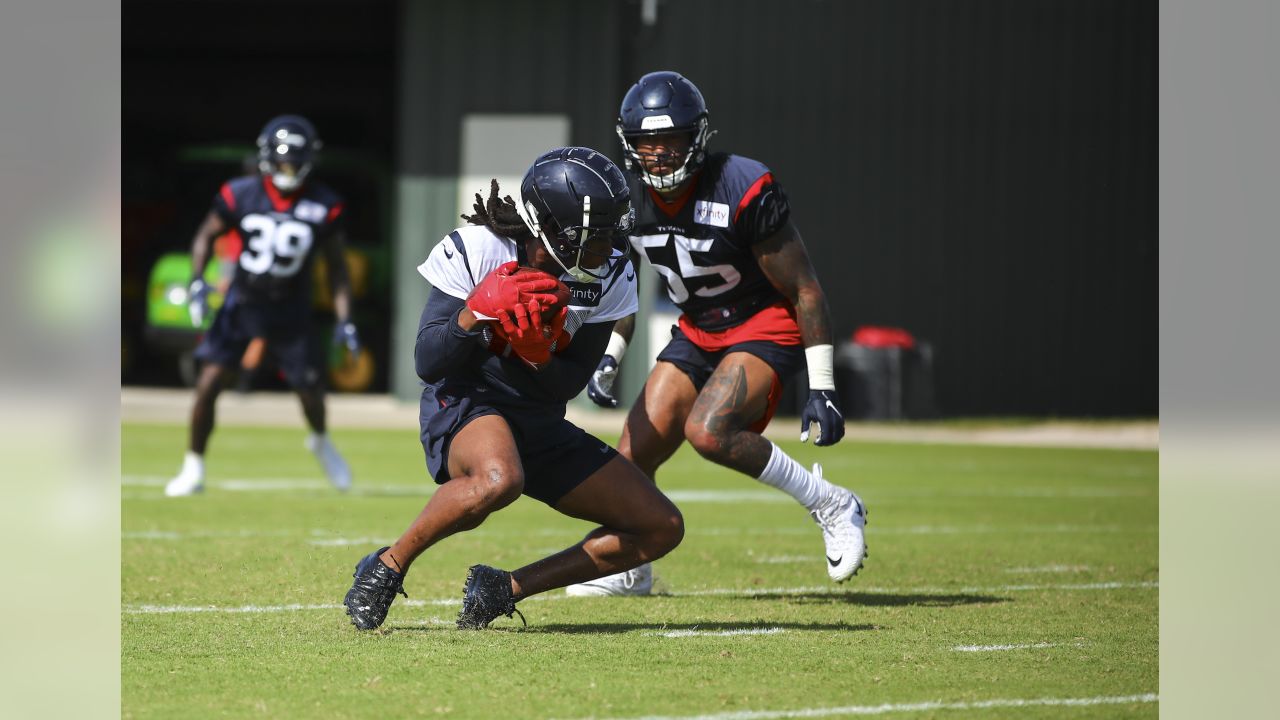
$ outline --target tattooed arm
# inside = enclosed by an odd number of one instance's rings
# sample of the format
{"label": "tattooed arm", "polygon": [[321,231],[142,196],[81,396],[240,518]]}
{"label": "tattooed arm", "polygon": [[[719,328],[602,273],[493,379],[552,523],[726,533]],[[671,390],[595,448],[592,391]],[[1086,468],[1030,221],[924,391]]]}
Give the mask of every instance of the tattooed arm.
{"label": "tattooed arm", "polygon": [[753,252],[761,269],[776,289],[796,307],[800,332],[805,348],[832,344],[830,316],[825,295],[817,278],[799,233],[793,223],[787,222],[776,234],[753,246]]}
{"label": "tattooed arm", "polygon": [[778,232],[752,247],[756,259],[768,279],[797,309],[797,320],[805,349],[809,386],[809,398],[801,412],[801,442],[808,440],[810,425],[816,423],[821,430],[814,444],[826,446],[836,443],[844,436],[844,420],[834,382],[834,355],[828,305],[799,234],[793,224],[788,220]]}

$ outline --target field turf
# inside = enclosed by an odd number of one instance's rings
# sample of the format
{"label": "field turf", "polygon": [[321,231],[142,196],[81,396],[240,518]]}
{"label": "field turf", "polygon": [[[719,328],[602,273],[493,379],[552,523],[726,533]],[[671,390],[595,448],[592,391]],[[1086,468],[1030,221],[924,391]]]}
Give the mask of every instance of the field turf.
{"label": "field turf", "polygon": [[333,436],[356,472],[356,488],[344,497],[329,488],[303,444],[303,429],[219,428],[212,441],[204,496],[164,499],[162,484],[179,467],[186,430],[179,426],[129,424],[122,427],[122,716],[126,718],[637,718],[930,717],[947,718],[1154,717],[1158,716],[1158,465],[1156,452],[845,442],[833,448],[786,445],[800,462],[822,461],[828,478],[859,491],[870,508],[867,567],[852,582],[837,587],[826,578],[820,532],[798,505],[759,483],[703,461],[685,447],[662,470],[658,482],[684,512],[688,532],[682,546],[657,565],[657,595],[645,598],[567,598],[558,590],[520,603],[529,627],[502,617],[486,632],[453,629],[466,568],[477,561],[511,569],[575,542],[590,528],[525,497],[478,528],[442,542],[417,561],[382,631],[357,632],[340,606],[356,559],[402,532],[435,486],[426,477],[415,429],[337,431]]}

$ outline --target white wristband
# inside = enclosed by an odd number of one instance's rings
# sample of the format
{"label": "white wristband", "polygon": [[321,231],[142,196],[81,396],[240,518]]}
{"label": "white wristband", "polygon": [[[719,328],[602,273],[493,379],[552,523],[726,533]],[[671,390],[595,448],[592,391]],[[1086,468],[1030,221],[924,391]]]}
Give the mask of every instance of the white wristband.
{"label": "white wristband", "polygon": [[613,357],[619,363],[620,363],[626,351],[628,344],[627,340],[616,332],[612,332],[606,349],[605,354]]}
{"label": "white wristband", "polygon": [[810,390],[834,390],[833,357],[833,346],[829,344],[824,344],[805,348],[809,385]]}

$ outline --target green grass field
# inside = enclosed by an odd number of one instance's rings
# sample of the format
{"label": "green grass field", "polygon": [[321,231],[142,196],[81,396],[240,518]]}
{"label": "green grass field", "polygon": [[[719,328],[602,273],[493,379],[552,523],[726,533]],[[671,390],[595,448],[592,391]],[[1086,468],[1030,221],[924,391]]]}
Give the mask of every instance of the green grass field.
{"label": "green grass field", "polygon": [[767,487],[701,460],[685,448],[664,468],[658,482],[686,514],[684,545],[656,565],[658,594],[645,598],[566,598],[561,590],[521,602],[528,627],[502,617],[486,632],[453,629],[466,568],[477,561],[511,569],[577,541],[590,527],[526,498],[494,516],[479,529],[444,541],[417,561],[382,631],[354,631],[340,606],[356,559],[401,533],[435,487],[426,476],[416,431],[337,431],[334,438],[357,472],[357,489],[343,497],[330,490],[302,445],[303,429],[220,428],[210,451],[205,495],[167,500],[161,486],[180,463],[186,428],[127,424],[122,431],[122,717],[390,718],[447,716],[485,718],[762,718],[885,715],[896,717],[1157,717],[1158,711],[1158,465],[1156,452],[854,443],[821,449],[793,444],[786,448],[803,463],[822,461],[828,478],[859,491],[870,508],[868,565],[851,583],[836,587],[826,578],[820,532],[799,506]]}

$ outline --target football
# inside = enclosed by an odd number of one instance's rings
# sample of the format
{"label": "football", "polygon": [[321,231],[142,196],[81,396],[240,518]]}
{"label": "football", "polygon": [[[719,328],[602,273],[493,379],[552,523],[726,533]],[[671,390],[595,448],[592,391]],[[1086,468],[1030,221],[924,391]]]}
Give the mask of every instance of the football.
{"label": "football", "polygon": [[[494,322],[486,331],[485,335],[488,342],[488,349],[495,354],[505,357],[510,357],[511,351],[507,335],[499,323]],[[564,282],[557,279],[557,285],[553,292],[556,297],[556,301],[554,305],[543,307],[543,318],[546,323],[552,322],[556,313],[568,304],[571,297],[571,292]],[[534,267],[520,266],[515,269],[513,275],[532,273],[552,277],[549,273]],[[549,331],[544,329],[544,333]]]}
{"label": "football", "polygon": [[[553,317],[555,313],[568,304],[571,298],[571,292],[564,282],[557,279],[557,286],[554,292],[557,299],[556,303],[552,306],[545,307],[543,313],[544,319],[549,320]],[[519,266],[512,275],[517,275],[529,273],[535,273],[550,276],[550,274],[542,270],[536,268],[525,266]]]}

